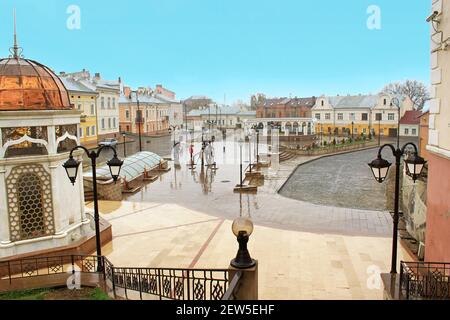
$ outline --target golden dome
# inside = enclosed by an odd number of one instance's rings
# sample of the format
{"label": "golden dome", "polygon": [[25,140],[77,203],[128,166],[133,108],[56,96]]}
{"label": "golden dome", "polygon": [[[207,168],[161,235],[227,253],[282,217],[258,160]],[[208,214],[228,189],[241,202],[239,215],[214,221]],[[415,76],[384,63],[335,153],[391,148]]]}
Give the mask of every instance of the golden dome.
{"label": "golden dome", "polygon": [[65,87],[56,74],[47,67],[35,61],[21,58],[16,56],[0,60],[0,111],[52,110],[66,110],[74,108],[70,103],[69,96]]}

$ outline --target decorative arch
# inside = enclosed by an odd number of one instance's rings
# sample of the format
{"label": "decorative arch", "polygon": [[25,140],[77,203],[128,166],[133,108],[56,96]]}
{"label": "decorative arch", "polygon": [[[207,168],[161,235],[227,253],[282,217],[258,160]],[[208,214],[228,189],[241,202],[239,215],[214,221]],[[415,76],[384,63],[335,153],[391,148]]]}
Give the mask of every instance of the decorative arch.
{"label": "decorative arch", "polygon": [[5,143],[1,149],[0,147],[0,158],[4,158],[6,153],[9,148],[15,146],[15,145],[19,145],[25,142],[27,142],[35,144],[40,144],[44,146],[47,153],[48,155],[48,142],[42,139],[37,139],[30,137],[29,136],[25,134],[25,135],[20,138],[21,139],[14,140],[10,140]]}
{"label": "decorative arch", "polygon": [[70,151],[73,148],[79,145],[79,142],[77,137],[73,135],[66,131],[63,135],[56,140],[57,152],[58,153],[62,153]]}

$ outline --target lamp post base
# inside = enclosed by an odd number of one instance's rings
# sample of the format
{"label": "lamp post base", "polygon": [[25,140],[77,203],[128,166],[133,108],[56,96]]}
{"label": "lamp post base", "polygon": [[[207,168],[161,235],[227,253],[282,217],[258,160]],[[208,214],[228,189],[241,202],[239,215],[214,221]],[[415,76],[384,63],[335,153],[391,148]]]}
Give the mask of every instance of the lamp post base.
{"label": "lamp post base", "polygon": [[233,259],[230,263],[231,266],[237,269],[248,269],[253,268],[256,264],[256,260],[252,259],[248,261],[243,262],[239,261],[236,261],[236,259]]}

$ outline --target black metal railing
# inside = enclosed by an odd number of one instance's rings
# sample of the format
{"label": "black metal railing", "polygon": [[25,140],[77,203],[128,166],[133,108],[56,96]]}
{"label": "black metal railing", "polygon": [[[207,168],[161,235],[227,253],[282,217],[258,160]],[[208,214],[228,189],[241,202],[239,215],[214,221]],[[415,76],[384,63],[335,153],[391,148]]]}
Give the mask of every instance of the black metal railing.
{"label": "black metal railing", "polygon": [[228,282],[228,270],[192,269],[152,268],[113,268],[113,284],[115,289],[120,288],[124,289],[126,297],[129,290],[134,291],[139,293],[140,299],[144,299],[144,295],[151,295],[159,297],[159,299],[182,300],[221,300],[224,296],[227,290]]}
{"label": "black metal railing", "polygon": [[443,299],[445,300],[450,299],[450,263],[417,262],[401,262],[400,279],[400,289],[402,297],[409,300],[416,299],[429,299],[436,300]]}
{"label": "black metal railing", "polygon": [[11,284],[14,280],[26,278],[49,276],[61,274],[71,275],[77,273],[96,273],[101,275],[108,290],[116,297],[122,292],[127,299],[130,291],[136,292],[141,300],[154,296],[160,299],[181,300],[215,300],[232,299],[239,285],[241,274],[237,277],[235,276],[229,288],[228,269],[193,269],[171,268],[143,268],[115,267],[105,256],[64,255],[60,256],[29,258],[0,262],[0,281],[7,281]]}
{"label": "black metal railing", "polygon": [[71,255],[67,255],[63,256],[40,257],[30,258],[0,262],[0,280],[9,280],[10,284],[14,279],[18,279],[36,277],[54,275],[68,273],[68,274],[77,272],[84,273],[94,273],[98,272],[98,263],[102,261],[103,257],[98,258],[97,256]]}

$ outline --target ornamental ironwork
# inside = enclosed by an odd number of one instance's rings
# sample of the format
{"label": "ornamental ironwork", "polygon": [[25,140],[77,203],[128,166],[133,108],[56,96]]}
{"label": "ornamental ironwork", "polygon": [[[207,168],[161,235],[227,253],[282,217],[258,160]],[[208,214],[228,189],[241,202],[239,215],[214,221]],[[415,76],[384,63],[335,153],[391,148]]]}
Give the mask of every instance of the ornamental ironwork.
{"label": "ornamental ironwork", "polygon": [[242,272],[237,272],[229,282],[229,269],[184,269],[162,268],[124,268],[114,267],[110,261],[103,256],[64,255],[58,256],[18,259],[19,260],[0,261],[0,281],[9,281],[11,285],[15,280],[28,278],[66,274],[70,276],[76,273],[87,274],[99,274],[103,280],[109,293],[113,293],[115,298],[117,293],[124,293],[127,298],[127,292],[132,291],[139,294],[140,299],[150,299],[155,296],[160,299],[183,300],[212,300],[235,299],[237,290],[239,289]]}
{"label": "ornamental ironwork", "polygon": [[409,300],[418,299],[446,300],[450,299],[450,263],[415,262],[401,262],[400,279],[400,288],[402,297]]}
{"label": "ornamental ironwork", "polygon": [[42,165],[34,164],[28,164],[26,165],[14,167],[6,180],[8,200],[10,235],[11,242],[37,238],[39,237],[53,235],[55,231],[54,224],[51,182],[51,177]]}

